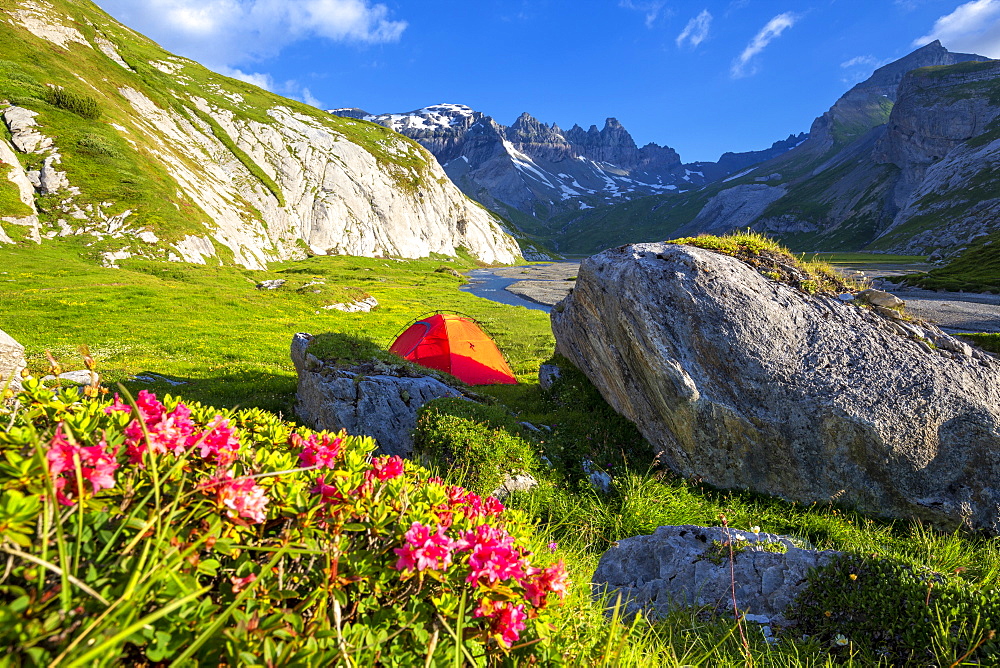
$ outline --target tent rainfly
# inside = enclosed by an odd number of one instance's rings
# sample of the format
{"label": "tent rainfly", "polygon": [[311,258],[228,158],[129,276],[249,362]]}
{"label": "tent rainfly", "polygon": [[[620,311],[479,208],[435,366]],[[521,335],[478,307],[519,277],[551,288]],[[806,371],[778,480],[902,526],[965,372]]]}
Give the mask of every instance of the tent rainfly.
{"label": "tent rainfly", "polygon": [[494,341],[471,318],[450,314],[436,314],[414,323],[398,336],[388,350],[422,366],[446,372],[471,385],[498,384],[517,384],[516,378]]}

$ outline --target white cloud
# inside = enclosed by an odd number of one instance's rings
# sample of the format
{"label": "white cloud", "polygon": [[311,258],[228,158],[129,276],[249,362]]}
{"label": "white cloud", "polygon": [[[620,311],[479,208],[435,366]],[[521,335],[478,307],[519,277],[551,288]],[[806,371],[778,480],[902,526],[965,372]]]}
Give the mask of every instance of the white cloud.
{"label": "white cloud", "polygon": [[840,64],[840,68],[869,67],[875,67],[879,61],[871,55],[866,55],[862,56],[858,56]]}
{"label": "white cloud", "polygon": [[302,101],[307,104],[314,107],[322,109],[324,105],[320,100],[313,95],[308,87],[303,87],[302,92]]}
{"label": "white cloud", "polygon": [[975,0],[961,5],[949,14],[941,16],[928,34],[914,40],[913,47],[922,46],[936,39],[941,41],[949,50],[975,53],[993,58],[1000,58],[1000,0]]}
{"label": "white cloud", "polygon": [[366,0],[142,0],[97,0],[101,7],[131,27],[155,39],[171,50],[217,69],[239,65],[272,56],[291,43],[312,37],[320,37],[338,41],[368,44],[398,41],[407,26],[407,22],[391,19],[387,6]]}
{"label": "white cloud", "polygon": [[793,26],[798,21],[798,16],[791,12],[787,12],[778,15],[771,19],[757,34],[733,63],[731,69],[731,77],[738,78],[751,75],[756,72],[756,66],[752,64],[753,59],[763,51],[771,42],[782,34],[787,29]]}
{"label": "white cloud", "polygon": [[272,77],[265,73],[248,73],[236,68],[232,68],[224,66],[218,68],[218,72],[223,75],[249,83],[269,91],[274,91],[274,83]]}
{"label": "white cloud", "polygon": [[707,38],[711,23],[713,17],[709,11],[705,9],[689,21],[683,30],[676,38],[676,45],[681,48],[686,40],[692,48],[696,47]]}
{"label": "white cloud", "polygon": [[652,28],[657,19],[663,13],[669,14],[669,11],[663,12],[665,2],[661,0],[656,0],[649,2],[633,2],[633,0],[619,0],[619,6],[623,8],[639,11],[645,15],[645,24],[647,28]]}

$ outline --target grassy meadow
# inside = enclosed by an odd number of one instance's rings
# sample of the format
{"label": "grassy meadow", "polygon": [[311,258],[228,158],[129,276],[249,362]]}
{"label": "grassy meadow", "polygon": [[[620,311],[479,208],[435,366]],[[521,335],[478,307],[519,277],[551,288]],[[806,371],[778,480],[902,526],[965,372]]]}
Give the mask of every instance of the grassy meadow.
{"label": "grassy meadow", "polygon": [[[831,504],[804,506],[750,493],[716,490],[653,468],[653,452],[632,425],[614,413],[581,374],[568,367],[553,390],[542,392],[535,377],[540,364],[552,358],[554,343],[545,312],[494,303],[457,290],[462,281],[440,267],[466,271],[477,265],[469,257],[405,260],[326,256],[272,265],[266,272],[129,259],[118,269],[99,268],[78,239],[0,248],[0,327],[27,347],[30,370],[37,375],[49,372],[48,350],[64,370],[83,368],[80,346],[87,346],[108,386],[121,383],[133,393],[143,388],[221,407],[261,408],[292,419],[296,378],[287,352],[294,332],[337,334],[330,355],[345,360],[382,353],[406,323],[433,310],[460,310],[484,324],[508,356],[521,384],[478,389],[491,403],[495,425],[522,440],[553,465],[542,469],[539,487],[506,500],[532,528],[533,550],[565,560],[574,585],[551,630],[568,665],[675,666],[979,665],[999,658],[987,633],[1000,619],[991,593],[1000,589],[1000,551],[995,540],[958,533],[941,533],[918,524],[867,517]],[[846,624],[835,633],[821,623],[793,630],[770,643],[755,624],[739,624],[710,610],[683,610],[660,622],[605,616],[605,603],[592,599],[589,582],[601,554],[617,540],[670,524],[722,525],[723,516],[731,527],[794,535],[819,548],[835,549],[919,574],[931,568],[967,600],[984,602],[974,624],[969,622],[968,605],[912,614],[912,591],[895,580],[873,579],[857,602],[867,616],[885,616],[887,628],[928,626],[917,647],[887,648]],[[321,307],[371,294],[381,305],[372,313],[349,314]],[[609,493],[594,490],[581,463],[585,459],[612,477]],[[259,281],[284,278],[288,283],[273,292],[255,288]],[[431,646],[424,665],[460,665],[447,657],[435,657]],[[439,470],[459,484],[469,468]],[[827,618],[848,620],[848,611],[833,608]],[[521,420],[540,426],[540,433],[520,428]]]}

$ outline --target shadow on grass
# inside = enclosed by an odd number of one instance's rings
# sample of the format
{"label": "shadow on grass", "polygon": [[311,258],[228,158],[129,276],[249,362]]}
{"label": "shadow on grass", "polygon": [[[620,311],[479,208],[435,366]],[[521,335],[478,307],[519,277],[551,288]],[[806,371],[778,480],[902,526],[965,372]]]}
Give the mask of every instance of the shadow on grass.
{"label": "shadow on grass", "polygon": [[271,412],[287,420],[294,421],[294,406],[297,380],[294,373],[280,374],[257,371],[231,371],[212,376],[193,377],[168,376],[145,370],[122,384],[133,394],[145,389],[160,396],[167,394],[221,408],[233,409],[258,408]]}

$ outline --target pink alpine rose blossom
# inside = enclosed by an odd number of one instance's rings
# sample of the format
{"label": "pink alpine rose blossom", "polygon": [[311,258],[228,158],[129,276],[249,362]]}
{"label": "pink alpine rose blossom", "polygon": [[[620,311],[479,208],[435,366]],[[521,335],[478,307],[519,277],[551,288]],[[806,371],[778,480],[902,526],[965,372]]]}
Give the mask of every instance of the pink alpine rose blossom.
{"label": "pink alpine rose blossom", "polygon": [[490,583],[511,579],[522,580],[525,576],[524,569],[526,565],[519,550],[514,544],[514,538],[501,529],[485,524],[476,527],[474,531],[466,532],[457,544],[457,549],[470,552],[469,561],[470,573],[466,579],[467,582],[476,583],[484,580]]}
{"label": "pink alpine rose blossom", "polygon": [[326,434],[321,435],[317,441],[317,435],[313,434],[304,439],[299,434],[292,434],[289,441],[293,446],[301,448],[299,456],[300,466],[327,469],[335,468],[337,460],[342,450],[343,438],[339,436],[331,437]]}
{"label": "pink alpine rose blossom", "polygon": [[117,449],[109,452],[107,441],[103,439],[95,446],[84,446],[73,443],[68,439],[64,430],[64,425],[60,423],[57,427],[46,454],[50,473],[57,492],[57,501],[63,505],[74,505],[73,496],[77,492],[76,471],[76,460],[79,459],[80,473],[83,480],[91,485],[93,494],[103,489],[112,489],[115,484],[114,473],[119,467],[116,457]]}
{"label": "pink alpine rose blossom", "polygon": [[445,528],[440,526],[432,533],[429,527],[423,525],[418,522],[413,522],[410,528],[404,535],[406,543],[403,547],[393,549],[399,558],[395,566],[396,570],[405,571],[444,570],[452,563],[452,552],[457,544],[445,535]]}
{"label": "pink alpine rose blossom", "polygon": [[398,456],[394,456],[388,457],[378,457],[371,460],[372,469],[365,473],[366,479],[371,480],[376,478],[381,481],[384,481],[398,477],[402,475],[404,471],[404,464],[402,459]]}
{"label": "pink alpine rose blossom", "polygon": [[495,635],[499,635],[506,646],[509,647],[520,638],[520,632],[526,628],[525,620],[527,615],[523,604],[514,604],[508,601],[502,602],[495,602],[485,598],[474,611],[474,617],[486,617],[490,619],[491,630]]}
{"label": "pink alpine rose blossom", "polygon": [[214,488],[220,509],[224,509],[227,516],[232,519],[238,520],[243,519],[248,520],[252,523],[263,523],[266,518],[266,507],[269,501],[264,489],[257,485],[253,478],[243,477],[234,477],[232,471],[226,471],[203,486]]}

